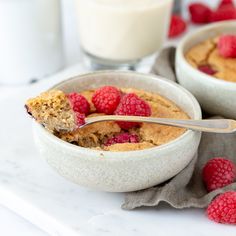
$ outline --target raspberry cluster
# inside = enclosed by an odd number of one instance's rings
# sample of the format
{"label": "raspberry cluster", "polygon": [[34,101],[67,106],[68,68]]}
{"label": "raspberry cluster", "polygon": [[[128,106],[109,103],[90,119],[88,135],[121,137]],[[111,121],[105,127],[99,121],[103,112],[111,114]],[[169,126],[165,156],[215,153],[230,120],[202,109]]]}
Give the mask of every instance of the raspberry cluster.
{"label": "raspberry cluster", "polygon": [[[148,103],[133,93],[123,94],[118,88],[111,86],[103,86],[95,91],[92,97],[92,102],[95,107],[97,112],[101,113],[105,113],[106,115],[110,115],[114,114],[118,115],[143,116],[151,116],[151,109]],[[77,121],[77,125],[80,126],[85,123],[85,116],[90,113],[90,105],[86,98],[82,95],[78,93],[71,93],[66,95],[70,103],[71,107],[75,113],[75,116]],[[107,146],[117,143],[135,143],[139,142],[139,138],[136,134],[122,133],[107,140],[104,145]],[[127,130],[135,127],[140,126],[140,123],[134,122],[123,122],[121,121],[116,123],[124,130]]]}
{"label": "raspberry cluster", "polygon": [[[236,7],[234,4],[233,0],[221,0],[219,4],[216,9],[213,9],[206,4],[205,3],[196,1],[196,2],[190,4],[188,7],[190,18],[192,23],[197,24],[204,24],[221,21],[228,20],[232,20],[236,19]],[[186,30],[187,26],[187,22],[180,16],[176,15],[172,15],[171,20],[169,32],[169,38],[177,37],[178,36],[182,34]]]}
{"label": "raspberry cluster", "polygon": [[[104,86],[95,91],[95,92],[92,98],[92,101],[97,111],[109,115],[113,114],[118,115],[141,116],[150,116],[151,114],[151,109],[148,103],[133,93],[123,94],[117,88],[110,86]],[[134,127],[138,126],[141,124],[134,122],[123,122],[121,121],[116,123],[123,129],[127,130]]]}
{"label": "raspberry cluster", "polygon": [[217,8],[215,9],[210,8],[209,6],[201,2],[196,2],[189,5],[189,12],[191,17],[191,21],[194,23],[198,24],[202,24],[220,21],[236,19],[236,9],[233,0],[221,0]]}

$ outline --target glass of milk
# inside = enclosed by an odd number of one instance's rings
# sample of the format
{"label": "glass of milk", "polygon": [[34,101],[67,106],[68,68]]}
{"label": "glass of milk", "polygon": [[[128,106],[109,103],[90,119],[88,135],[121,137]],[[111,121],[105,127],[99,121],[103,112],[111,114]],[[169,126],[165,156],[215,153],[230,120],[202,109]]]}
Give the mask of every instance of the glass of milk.
{"label": "glass of milk", "polygon": [[79,32],[80,36],[81,47],[84,53],[89,60],[90,64],[95,69],[115,69],[125,67],[132,69],[141,60],[157,52],[163,45],[167,36],[169,25],[170,16],[172,8],[173,0],[76,0],[77,6]]}

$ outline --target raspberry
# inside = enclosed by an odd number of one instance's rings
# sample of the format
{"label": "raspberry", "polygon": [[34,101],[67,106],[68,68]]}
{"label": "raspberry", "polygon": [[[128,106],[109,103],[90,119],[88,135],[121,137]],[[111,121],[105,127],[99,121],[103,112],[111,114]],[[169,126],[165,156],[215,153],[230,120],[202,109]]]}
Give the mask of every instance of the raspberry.
{"label": "raspberry", "polygon": [[229,160],[222,158],[214,158],[209,161],[208,161],[204,167],[202,172],[203,180],[206,186],[208,191],[212,191],[216,189],[221,188],[234,182],[234,181],[236,177],[236,167],[234,163]]}
{"label": "raspberry", "polygon": [[[150,116],[151,114],[151,109],[148,103],[140,98],[135,94],[134,93],[130,93],[123,96],[120,103],[115,112],[116,115],[122,115],[141,116]],[[127,122],[119,121],[118,124],[122,129],[128,129],[140,125],[140,123],[134,122]]]}
{"label": "raspberry", "polygon": [[169,38],[177,37],[178,36],[183,33],[186,29],[187,26],[186,23],[180,16],[176,15],[172,15],[171,20],[169,32]]}
{"label": "raspberry", "polygon": [[93,93],[92,101],[94,105],[98,112],[104,113],[108,115],[113,114],[113,113],[116,109],[120,101],[121,97],[121,93],[117,88],[110,86],[105,86],[96,90],[94,94]]}
{"label": "raspberry", "polygon": [[228,20],[236,19],[236,10],[233,8],[223,8],[219,9],[211,13],[209,17],[209,22],[214,22]]}
{"label": "raspberry", "polygon": [[77,112],[75,112],[76,118],[76,123],[78,127],[79,127],[85,124],[85,114]]}
{"label": "raspberry", "polygon": [[227,58],[235,58],[236,56],[236,35],[224,35],[219,38],[218,45],[219,54],[224,57]]}
{"label": "raspberry", "polygon": [[235,8],[233,0],[221,0],[221,1],[218,6],[218,9],[227,8]]}
{"label": "raspberry", "polygon": [[219,223],[230,224],[236,224],[236,192],[234,191],[228,191],[230,192],[226,192],[217,197],[212,201],[208,207],[206,212],[209,219]]}
{"label": "raspberry", "polygon": [[217,72],[209,65],[202,65],[198,67],[198,71],[199,70],[204,73],[209,75],[213,75]]}
{"label": "raspberry", "polygon": [[122,133],[107,140],[104,145],[107,146],[108,146],[118,143],[137,143],[139,142],[139,138],[136,134]]}
{"label": "raspberry", "polygon": [[189,5],[189,10],[191,17],[191,21],[194,23],[200,24],[207,23],[209,20],[209,15],[211,14],[212,10],[206,5],[205,4],[196,2]]}
{"label": "raspberry", "polygon": [[90,112],[90,106],[86,98],[83,96],[77,93],[69,93],[71,94],[67,94],[67,98],[69,99],[71,106],[74,112],[77,112],[87,114]]}

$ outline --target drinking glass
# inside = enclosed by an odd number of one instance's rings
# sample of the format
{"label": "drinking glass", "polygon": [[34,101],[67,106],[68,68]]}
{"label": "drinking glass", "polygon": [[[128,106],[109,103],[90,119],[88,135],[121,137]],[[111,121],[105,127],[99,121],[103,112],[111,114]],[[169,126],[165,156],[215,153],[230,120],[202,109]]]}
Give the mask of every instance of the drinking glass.
{"label": "drinking glass", "polygon": [[125,67],[131,69],[133,69],[140,61],[157,52],[163,45],[167,37],[169,27],[169,23],[173,0],[76,0],[76,4],[78,19],[78,24],[80,37],[81,47],[87,61],[92,69],[117,69]]}

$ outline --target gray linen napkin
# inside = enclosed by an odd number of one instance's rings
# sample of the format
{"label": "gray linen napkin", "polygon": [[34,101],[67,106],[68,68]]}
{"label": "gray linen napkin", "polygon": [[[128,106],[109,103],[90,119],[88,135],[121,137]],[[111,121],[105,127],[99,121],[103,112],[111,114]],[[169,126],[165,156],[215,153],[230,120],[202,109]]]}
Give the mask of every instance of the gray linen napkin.
{"label": "gray linen napkin", "polygon": [[[198,152],[187,167],[170,180],[161,185],[147,189],[135,192],[126,193],[125,201],[121,208],[128,210],[143,206],[157,206],[162,201],[169,203],[172,207],[179,208],[185,208],[189,207],[204,208],[210,203],[215,196],[226,191],[232,190],[236,190],[236,182],[223,188],[207,193],[207,192],[202,181],[201,171],[205,163],[210,159],[214,157],[226,157],[236,163],[236,134],[217,134],[203,133]],[[176,81],[174,66],[175,48],[171,47],[163,50],[159,55],[153,67],[151,72]]]}

